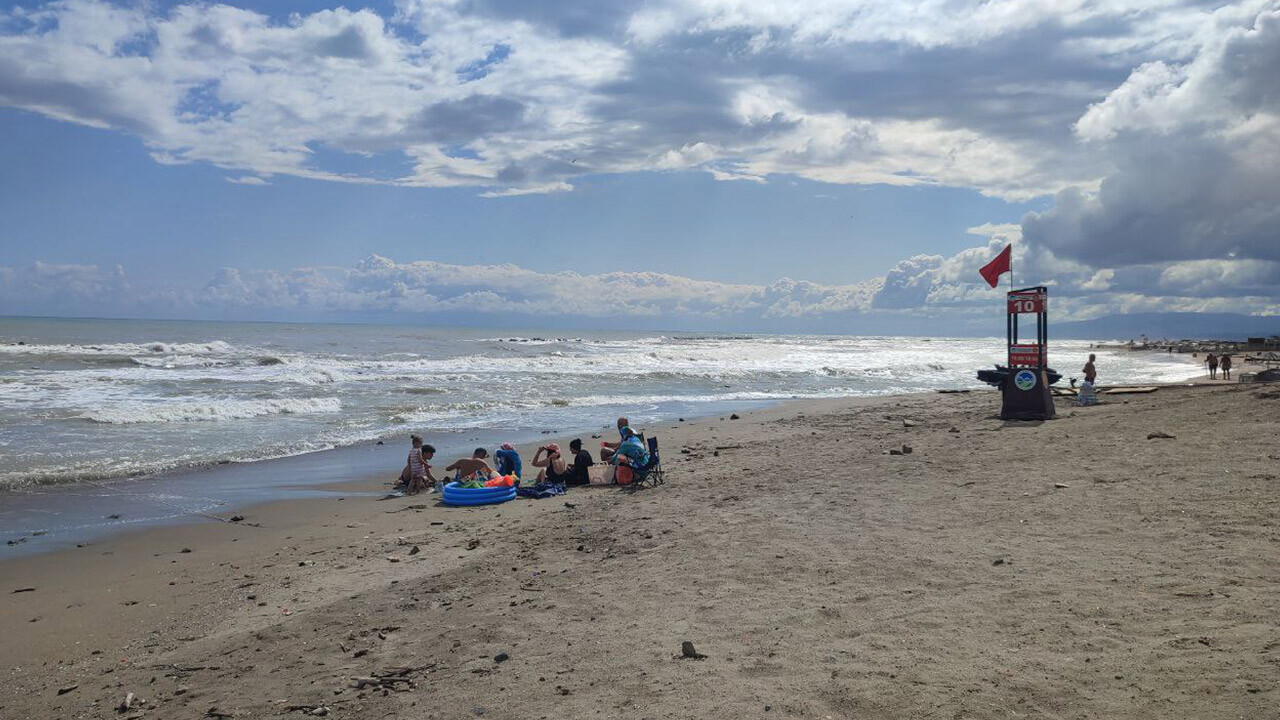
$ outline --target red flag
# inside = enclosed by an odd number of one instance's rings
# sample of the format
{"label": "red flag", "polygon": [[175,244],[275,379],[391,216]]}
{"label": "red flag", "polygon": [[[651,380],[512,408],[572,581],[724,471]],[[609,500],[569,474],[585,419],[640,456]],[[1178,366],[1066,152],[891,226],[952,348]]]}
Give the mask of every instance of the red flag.
{"label": "red flag", "polygon": [[981,268],[979,271],[982,276],[993,289],[998,285],[999,276],[1006,272],[1011,272],[1011,245],[1007,245],[991,262]]}

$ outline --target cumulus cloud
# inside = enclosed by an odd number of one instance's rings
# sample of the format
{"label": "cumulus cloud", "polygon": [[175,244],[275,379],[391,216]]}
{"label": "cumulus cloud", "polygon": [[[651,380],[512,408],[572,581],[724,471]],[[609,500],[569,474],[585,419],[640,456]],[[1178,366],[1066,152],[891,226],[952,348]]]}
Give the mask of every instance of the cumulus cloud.
{"label": "cumulus cloud", "polygon": [[95,265],[36,263],[25,268],[0,267],[0,300],[10,312],[62,312],[70,314],[84,314],[88,308],[115,308],[131,305],[138,296],[123,267],[102,268]]}
{"label": "cumulus cloud", "polygon": [[[998,313],[1004,288],[990,289],[976,271],[1017,234],[1016,225],[986,225],[971,230],[987,242],[951,256],[921,255],[900,261],[884,276],[851,285],[834,286],[787,278],[765,285],[726,283],[653,272],[543,273],[510,264],[465,266],[428,261],[399,262],[373,254],[353,267],[303,267],[285,272],[222,267],[201,287],[135,287],[120,267],[36,264],[26,268],[0,267],[0,305],[10,312],[62,312],[72,314],[164,315],[264,319],[455,319],[512,324],[568,321],[591,327],[626,328],[638,323],[659,327],[738,328],[784,331],[824,330],[893,332],[894,323],[923,318],[939,319],[934,332],[989,328],[994,309]],[[1198,261],[1095,270],[1018,242],[1014,260],[1024,284],[1049,284],[1056,320],[1086,319],[1122,310],[1225,310],[1266,314],[1280,313],[1280,263],[1265,261]]]}
{"label": "cumulus cloud", "polygon": [[[768,183],[781,176],[845,184],[948,185],[1017,200],[1052,196],[1052,206],[1015,224],[975,226],[973,246],[953,254],[908,256],[873,281],[841,288],[785,278],[770,285],[742,285],[656,274],[544,275],[513,266],[468,267],[371,259],[353,268],[310,268],[281,273],[227,268],[201,288],[135,288],[118,269],[46,265],[2,271],[5,307],[148,302],[159,307],[334,313],[561,313],[604,320],[611,293],[629,298],[623,317],[760,320],[781,327],[843,315],[981,313],[1000,297],[974,271],[1012,240],[1017,284],[1049,284],[1066,318],[1153,307],[1274,313],[1280,290],[1280,0],[1243,0],[1215,7],[1188,0],[942,0],[914,3],[844,0],[792,4],[749,0],[650,0],[642,3],[397,0],[392,11],[337,8],[277,17],[228,5],[61,0],[0,9],[0,105],[136,136],[160,163],[207,163],[226,169],[227,182],[253,187],[283,174],[329,182],[471,188],[488,197],[568,192],[583,174],[702,171],[719,180]],[[363,172],[343,171],[342,154],[358,155]]]}
{"label": "cumulus cloud", "polygon": [[[1280,260],[1280,72],[1280,10],[1272,7],[1241,23],[1234,17],[1216,19],[1204,32],[1204,45],[1185,63],[1151,62],[1135,69],[1126,81],[1081,116],[1074,129],[1084,146],[1111,156],[1114,168],[1096,189],[1074,187],[1058,192],[1053,209],[1028,216],[1022,225],[1028,241],[1052,250],[1057,255],[1100,267],[1206,260]],[[1161,272],[1161,283],[1177,283],[1202,265],[1187,265],[1177,272]]]}
{"label": "cumulus cloud", "polygon": [[[1204,9],[1178,0],[1132,3],[949,0],[921,3],[845,0],[800,4],[728,0],[655,0],[643,3],[521,3],[504,0],[398,0],[393,13],[337,8],[279,18],[228,5],[189,3],[161,10],[149,3],[63,0],[0,11],[0,103],[72,122],[124,131],[140,138],[160,163],[206,162],[259,178],[283,174],[329,181],[435,187],[475,187],[488,196],[565,191],[581,174],[694,169],[724,180],[764,181],[781,173],[834,183],[945,184],[1019,200],[1095,183],[1106,171],[1104,154],[1077,152],[1070,127],[1088,103],[1102,101],[1139,63],[1180,62],[1199,45]],[[333,169],[331,153],[351,153],[382,162],[383,170],[358,174]],[[1239,16],[1235,7],[1215,15]]]}

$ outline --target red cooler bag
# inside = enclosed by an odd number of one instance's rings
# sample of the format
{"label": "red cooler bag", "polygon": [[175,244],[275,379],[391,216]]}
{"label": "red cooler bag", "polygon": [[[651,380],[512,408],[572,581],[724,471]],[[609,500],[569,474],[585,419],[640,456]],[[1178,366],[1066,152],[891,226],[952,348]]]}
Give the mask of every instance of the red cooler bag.
{"label": "red cooler bag", "polygon": [[628,485],[632,483],[633,477],[633,470],[630,466],[620,464],[616,467],[615,476],[616,483],[620,485]]}

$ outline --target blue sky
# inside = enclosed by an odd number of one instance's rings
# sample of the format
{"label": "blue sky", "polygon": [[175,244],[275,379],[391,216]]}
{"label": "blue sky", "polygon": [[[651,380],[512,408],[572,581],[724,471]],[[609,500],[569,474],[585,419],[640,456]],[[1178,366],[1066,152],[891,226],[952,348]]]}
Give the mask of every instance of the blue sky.
{"label": "blue sky", "polygon": [[[489,318],[510,309],[533,320],[567,313],[584,321],[752,326],[774,329],[872,325],[897,315],[928,319],[937,327],[988,313],[999,296],[978,279],[975,268],[1011,241],[1020,281],[1050,283],[1067,318],[1162,310],[1280,314],[1280,98],[1271,90],[1280,48],[1278,3],[935,1],[912,3],[839,0],[786,5],[748,0],[655,0],[640,3],[407,0],[339,6],[331,2],[135,3],[68,0],[0,5],[0,312],[237,317]],[[598,296],[629,297],[621,307]]]}
{"label": "blue sky", "polygon": [[264,187],[228,184],[226,171],[205,165],[168,166],[155,163],[136,139],[118,133],[49,120],[25,111],[0,110],[6,141],[0,149],[6,189],[0,205],[13,244],[5,250],[8,263],[124,263],[135,276],[162,276],[182,283],[203,283],[218,266],[287,270],[303,264],[350,265],[374,252],[402,261],[428,259],[457,264],[515,263],[534,270],[596,272],[631,268],[735,282],[769,283],[785,275],[834,285],[879,276],[902,257],[904,248],[923,253],[951,254],[973,244],[965,229],[988,221],[1015,222],[1042,202],[1012,203],[956,188],[828,185],[805,180],[784,180],[770,184],[719,182],[704,173],[668,172],[589,176],[577,180],[573,193],[484,199],[472,188],[433,189],[357,186],[283,177]]}

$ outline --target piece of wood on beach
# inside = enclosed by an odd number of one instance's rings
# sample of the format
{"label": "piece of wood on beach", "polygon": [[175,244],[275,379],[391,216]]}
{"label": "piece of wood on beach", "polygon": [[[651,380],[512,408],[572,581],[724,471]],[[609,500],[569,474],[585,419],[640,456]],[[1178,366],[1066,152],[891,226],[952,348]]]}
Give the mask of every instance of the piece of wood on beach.
{"label": "piece of wood on beach", "polygon": [[1156,392],[1159,388],[1155,386],[1118,386],[1116,387],[1110,387],[1099,390],[1099,394],[1108,394],[1112,395],[1129,394],[1147,394]]}

